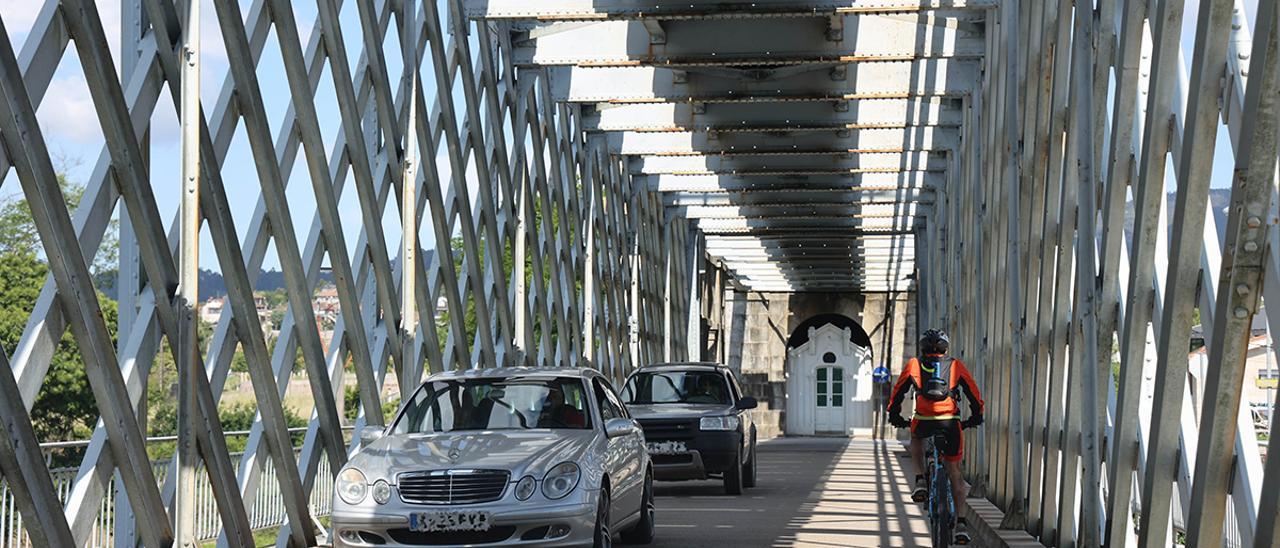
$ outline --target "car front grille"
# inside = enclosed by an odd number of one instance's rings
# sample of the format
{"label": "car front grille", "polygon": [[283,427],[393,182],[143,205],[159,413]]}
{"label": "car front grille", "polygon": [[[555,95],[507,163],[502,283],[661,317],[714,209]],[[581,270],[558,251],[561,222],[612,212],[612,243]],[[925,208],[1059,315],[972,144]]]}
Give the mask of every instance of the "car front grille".
{"label": "car front grille", "polygon": [[693,463],[693,453],[682,453],[680,454],[655,454],[651,455],[651,461],[656,465],[684,465]]}
{"label": "car front grille", "polygon": [[398,486],[401,498],[404,502],[414,504],[471,504],[495,501],[501,498],[509,481],[509,472],[501,470],[438,470],[402,473],[398,477]]}
{"label": "car front grille", "polygon": [[699,419],[640,419],[639,421],[645,435],[646,441],[651,442],[674,440],[687,440],[695,438],[699,430]]}
{"label": "car front grille", "polygon": [[407,545],[438,546],[463,545],[476,545],[497,543],[509,539],[516,530],[516,526],[498,526],[485,531],[414,532],[407,529],[393,529],[387,532],[396,543]]}

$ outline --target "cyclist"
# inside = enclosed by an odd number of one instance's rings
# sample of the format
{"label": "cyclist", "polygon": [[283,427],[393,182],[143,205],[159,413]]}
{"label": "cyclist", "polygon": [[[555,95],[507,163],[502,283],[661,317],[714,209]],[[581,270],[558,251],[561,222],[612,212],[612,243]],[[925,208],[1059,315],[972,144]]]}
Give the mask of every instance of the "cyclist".
{"label": "cyclist", "polygon": [[[983,421],[984,402],[973,378],[963,362],[948,356],[949,338],[942,330],[930,329],[923,334],[919,341],[920,356],[908,361],[892,391],[887,408],[888,422],[899,428],[910,428],[912,432],[910,450],[916,472],[912,501],[923,502],[929,497],[924,471],[923,440],[940,433],[944,434],[943,443],[938,447],[951,480],[957,515],[965,515],[968,486],[962,477],[963,439],[962,429],[980,426]],[[916,406],[914,418],[908,422],[902,415],[901,409],[909,388],[916,390]],[[959,517],[956,524],[954,543],[968,544],[970,539],[965,518]],[[961,421],[959,401],[961,389],[966,394],[971,412],[969,418]]]}

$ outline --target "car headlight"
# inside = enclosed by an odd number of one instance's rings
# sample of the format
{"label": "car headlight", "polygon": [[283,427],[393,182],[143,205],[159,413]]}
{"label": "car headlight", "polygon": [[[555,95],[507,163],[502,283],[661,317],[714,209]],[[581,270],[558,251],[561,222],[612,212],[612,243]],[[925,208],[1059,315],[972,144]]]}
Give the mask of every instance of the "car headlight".
{"label": "car headlight", "polygon": [[335,489],[341,499],[348,504],[355,505],[363,501],[367,495],[369,490],[366,478],[362,472],[354,468],[347,468],[340,473],[335,482]]}
{"label": "car headlight", "polygon": [[391,494],[391,487],[387,481],[380,479],[372,485],[371,493],[374,501],[379,504],[385,504],[389,501]]}
{"label": "car headlight", "polygon": [[542,491],[547,498],[553,500],[562,498],[569,494],[577,485],[580,477],[579,466],[571,462],[565,462],[554,467],[544,476]]}
{"label": "car headlight", "polygon": [[700,421],[700,429],[706,431],[722,431],[735,430],[739,424],[739,419],[735,416],[717,416],[713,417],[702,417]]}
{"label": "car headlight", "polygon": [[518,500],[523,501],[527,500],[532,496],[536,489],[537,482],[533,476],[524,476],[517,484],[515,490],[515,495]]}

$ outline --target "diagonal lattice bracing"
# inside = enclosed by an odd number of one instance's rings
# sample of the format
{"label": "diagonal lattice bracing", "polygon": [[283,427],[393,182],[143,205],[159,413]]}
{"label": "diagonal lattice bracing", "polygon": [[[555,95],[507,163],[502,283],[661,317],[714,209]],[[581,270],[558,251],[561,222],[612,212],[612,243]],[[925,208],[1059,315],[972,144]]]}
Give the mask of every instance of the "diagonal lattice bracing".
{"label": "diagonal lattice bracing", "polygon": [[[618,160],[584,137],[578,107],[556,103],[540,72],[515,68],[506,24],[477,23],[461,17],[461,3],[443,6],[453,17],[444,25],[435,6],[359,0],[347,16],[340,1],[320,2],[316,26],[304,48],[288,1],[259,0],[242,13],[237,6],[218,4],[214,12],[231,68],[209,119],[199,121],[203,217],[229,288],[230,306],[215,328],[196,387],[202,424],[194,428],[209,471],[229,546],[248,542],[244,502],[257,497],[264,451],[275,467],[289,523],[280,541],[310,545],[315,536],[306,500],[321,458],[336,472],[349,451],[337,411],[346,363],[352,362],[362,403],[359,423],[380,424],[383,381],[390,365],[398,371],[401,391],[413,388],[423,372],[455,367],[596,363],[618,378],[661,339],[659,321],[678,322],[686,267],[653,259],[661,202],[650,189],[634,185]],[[73,537],[84,539],[115,473],[123,475],[143,542],[160,545],[167,536],[165,509],[173,503],[175,475],[150,479],[136,462],[142,438],[117,431],[137,409],[161,335],[175,342],[176,231],[163,229],[139,143],[165,83],[178,101],[178,40],[183,32],[173,4],[163,0],[133,3],[149,20],[123,82],[111,69],[93,2],[48,2],[22,51],[8,64],[4,83],[34,111],[68,42],[94,41],[94,49],[77,48],[109,139],[74,220],[42,232],[42,240],[73,261],[57,268],[42,294],[15,355],[13,386],[25,407],[33,401],[49,363],[53,342],[65,328],[92,338],[92,314],[64,317],[62,272],[83,284],[89,278],[73,271],[95,250],[118,198],[124,201],[147,279],[118,359],[100,343],[95,382],[100,407],[110,412],[96,430],[65,510]],[[390,198],[404,196],[405,184],[416,188],[416,203],[400,208],[437,236],[411,258],[412,301],[420,312],[434,312],[439,296],[448,304],[452,326],[440,342],[433,318],[403,332],[400,317],[402,262],[389,255],[381,214]],[[238,468],[227,453],[216,415],[235,349],[244,349],[260,412]],[[273,353],[268,353],[251,294],[272,245],[285,272],[288,306]],[[296,352],[301,352],[316,407],[298,458],[284,428],[282,399]],[[232,222],[231,209],[247,207],[220,177],[227,161],[252,161],[261,193],[242,244]],[[327,352],[318,339],[310,299],[326,263],[334,272],[342,312]],[[301,151],[318,210],[304,241],[299,240],[285,192]],[[8,131],[2,167],[14,162],[25,185],[37,178],[42,138],[35,132],[17,140]],[[331,149],[321,141],[314,95],[327,68],[333,78],[341,130]],[[427,74],[421,87],[390,83],[383,48],[393,20],[405,67]],[[268,88],[289,90],[289,109],[273,137],[261,95]],[[346,16],[362,25],[360,60],[351,67],[338,29]],[[285,74],[263,74],[255,68],[273,33],[281,50]],[[419,175],[403,178],[406,131],[417,135]],[[355,218],[337,209],[345,186],[354,186],[360,210]],[[229,159],[231,141],[243,126],[249,157]],[[532,259],[534,272],[502,266],[507,253]],[[474,348],[463,319],[469,306],[477,311]],[[353,249],[344,240],[344,226],[356,223],[362,232]],[[464,38],[470,32],[486,37],[475,52]],[[656,300],[663,293],[672,311],[663,318]],[[30,500],[50,503],[37,484]],[[41,209],[40,218],[57,220],[57,209]],[[535,288],[531,296],[512,288],[522,284]],[[462,236],[462,250],[454,250],[453,235]],[[583,285],[596,272],[607,278]],[[442,148],[448,165],[436,164]]]}

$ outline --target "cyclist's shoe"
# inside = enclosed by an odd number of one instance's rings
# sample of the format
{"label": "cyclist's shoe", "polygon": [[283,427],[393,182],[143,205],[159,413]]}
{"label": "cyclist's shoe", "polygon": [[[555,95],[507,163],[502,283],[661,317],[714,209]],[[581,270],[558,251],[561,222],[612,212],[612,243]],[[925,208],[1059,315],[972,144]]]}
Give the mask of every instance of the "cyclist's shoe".
{"label": "cyclist's shoe", "polygon": [[927,484],[924,476],[917,476],[915,482],[915,486],[911,497],[914,502],[918,503],[922,503],[926,501],[928,497],[927,488]]}
{"label": "cyclist's shoe", "polygon": [[954,544],[959,545],[969,545],[971,541],[971,538],[968,531],[966,521],[958,520],[955,527],[954,534]]}

